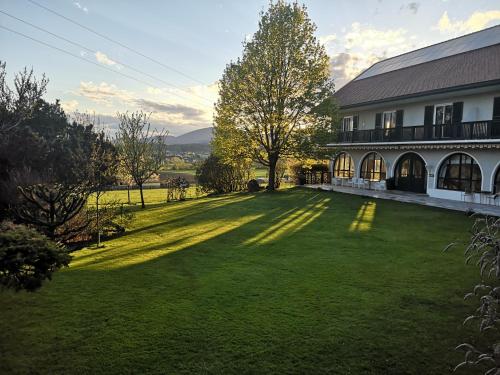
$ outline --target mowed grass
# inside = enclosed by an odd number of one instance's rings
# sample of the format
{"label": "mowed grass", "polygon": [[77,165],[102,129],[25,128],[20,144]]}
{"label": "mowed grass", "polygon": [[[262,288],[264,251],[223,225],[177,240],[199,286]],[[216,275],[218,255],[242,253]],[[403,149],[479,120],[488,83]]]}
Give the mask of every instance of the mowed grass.
{"label": "mowed grass", "polygon": [[467,241],[471,220],[462,213],[347,195],[295,188],[274,193],[236,194],[181,202],[152,204],[145,210],[136,209],[136,219],[126,235],[106,242],[103,249],[88,248],[75,253],[71,267],[60,272],[37,293],[0,292],[0,373],[17,374],[306,374],[446,374],[463,358],[453,347],[472,336],[474,329],[462,327],[462,320],[474,308],[462,298],[476,280],[477,269],[464,265],[461,250],[443,254],[442,248],[451,241]]}

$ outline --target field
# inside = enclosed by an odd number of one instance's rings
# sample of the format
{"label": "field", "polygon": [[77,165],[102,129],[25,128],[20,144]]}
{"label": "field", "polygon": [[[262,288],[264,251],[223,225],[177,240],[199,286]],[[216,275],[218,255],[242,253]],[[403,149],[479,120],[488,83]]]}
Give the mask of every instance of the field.
{"label": "field", "polygon": [[[442,248],[451,241],[466,242],[471,221],[463,214],[432,208],[333,193],[295,188],[274,193],[236,194],[171,203],[153,203],[144,211],[135,206],[136,218],[126,235],[106,242],[103,249],[88,248],[75,253],[71,267],[60,272],[37,293],[0,292],[0,374],[266,374],[270,373],[399,374],[446,374],[463,358],[453,347],[472,336],[472,328],[464,328],[461,321],[474,308],[462,298],[476,280],[477,269],[464,265],[462,251],[443,253]],[[150,199],[155,190],[146,192],[146,202]]]}

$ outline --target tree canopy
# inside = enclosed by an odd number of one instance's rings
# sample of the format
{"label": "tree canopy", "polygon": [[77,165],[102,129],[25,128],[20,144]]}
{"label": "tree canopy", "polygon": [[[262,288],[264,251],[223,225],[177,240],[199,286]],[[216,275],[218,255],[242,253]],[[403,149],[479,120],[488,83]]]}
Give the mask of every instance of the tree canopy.
{"label": "tree canopy", "polygon": [[323,45],[319,43],[314,34],[316,27],[309,17],[305,6],[279,1],[271,4],[266,12],[261,14],[258,30],[249,41],[244,43],[243,56],[237,60],[228,64],[220,81],[219,100],[216,106],[214,144],[216,153],[232,158],[236,156],[249,158],[269,168],[269,189],[275,189],[276,165],[279,159],[288,156],[300,154],[309,148],[317,130],[327,129],[331,127],[334,115],[333,111],[314,110],[333,95],[333,82],[330,78],[329,58]]}

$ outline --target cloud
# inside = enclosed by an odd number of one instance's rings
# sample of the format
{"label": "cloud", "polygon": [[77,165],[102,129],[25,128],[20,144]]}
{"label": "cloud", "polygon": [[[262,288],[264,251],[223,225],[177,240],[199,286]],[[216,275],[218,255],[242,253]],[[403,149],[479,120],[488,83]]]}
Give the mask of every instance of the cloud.
{"label": "cloud", "polygon": [[418,38],[414,35],[409,35],[408,31],[403,28],[391,29],[378,29],[369,25],[365,25],[355,22],[347,29],[343,29],[340,35],[333,34],[320,37],[320,41],[324,44],[331,58],[331,70],[337,89],[341,87],[359,74],[364,70],[378,61],[385,58],[403,53],[418,47]]}
{"label": "cloud", "polygon": [[448,15],[447,11],[444,12],[437,24],[433,29],[438,30],[442,33],[449,33],[457,35],[469,33],[483,29],[494,21],[500,21],[500,10],[491,10],[483,12],[476,11],[469,16],[466,20],[451,20]]}
{"label": "cloud", "polygon": [[108,57],[107,55],[99,51],[98,50],[95,54],[96,59],[99,63],[110,66],[113,66],[119,69],[121,69],[121,65],[109,58]]}
{"label": "cloud", "polygon": [[89,99],[96,102],[107,104],[109,105],[113,99],[119,99],[125,101],[129,101],[133,98],[133,94],[125,90],[118,89],[115,85],[102,82],[99,84],[95,84],[91,81],[87,82],[82,81],[77,94],[81,96]]}
{"label": "cloud", "polygon": [[73,5],[84,12],[87,13],[89,12],[88,8],[82,5],[78,2],[73,2]]}
{"label": "cloud", "polygon": [[400,8],[400,10],[407,10],[414,14],[417,14],[420,6],[420,3],[416,2],[411,2],[407,4],[403,4]]}
{"label": "cloud", "polygon": [[195,119],[198,120],[202,116],[204,112],[200,109],[179,104],[175,104],[163,103],[151,100],[143,99],[138,99],[134,102],[143,109],[154,112],[160,112],[170,114],[174,114],[181,115],[185,118]]}
{"label": "cloud", "polygon": [[[107,130],[112,133],[116,130],[117,119],[115,117],[116,112],[143,110],[151,113],[151,124],[159,129],[166,129],[175,135],[191,130],[211,126],[213,117],[213,103],[217,98],[217,84],[192,86],[184,89],[156,88],[150,87],[142,92],[136,92],[120,89],[116,85],[105,82],[98,83],[90,82],[81,82],[78,90],[72,93],[93,102],[97,106],[87,105],[85,109],[97,113],[108,121]],[[202,101],[198,96],[211,99],[207,102]]]}
{"label": "cloud", "polygon": [[67,113],[71,113],[76,111],[78,107],[79,103],[77,100],[71,100],[67,101],[61,101],[61,105],[65,112]]}

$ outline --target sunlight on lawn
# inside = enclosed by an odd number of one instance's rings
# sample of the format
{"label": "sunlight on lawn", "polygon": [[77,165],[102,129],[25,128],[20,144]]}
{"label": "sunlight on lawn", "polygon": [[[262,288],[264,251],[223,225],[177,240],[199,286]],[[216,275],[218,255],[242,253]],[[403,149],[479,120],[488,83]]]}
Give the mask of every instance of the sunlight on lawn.
{"label": "sunlight on lawn", "polygon": [[355,219],[354,219],[349,228],[349,232],[362,232],[371,230],[373,219],[374,221],[376,210],[376,202],[365,202],[360,208]]}
{"label": "sunlight on lawn", "polygon": [[[220,208],[226,205],[238,203],[254,198],[251,194],[247,196],[226,196],[222,198],[216,198],[208,199],[204,202],[196,201],[179,202],[155,208],[151,208],[147,211],[139,211],[138,216],[143,216],[143,223],[141,227],[134,228],[123,236],[107,242],[105,248],[99,250],[90,248],[79,251],[71,263],[71,269],[87,268],[98,269],[114,269],[149,261],[169,253],[185,249],[226,233],[260,218],[263,214],[240,216],[236,220],[224,218],[197,219],[196,215],[203,215],[209,211]],[[193,214],[192,205],[197,205],[197,209]],[[148,225],[150,220],[154,221],[155,225]],[[134,222],[139,222],[140,218],[136,218]]]}
{"label": "sunlight on lawn", "polygon": [[327,204],[330,200],[330,198],[325,198],[318,202],[308,204],[304,207],[300,209],[296,208],[287,211],[286,215],[280,215],[283,219],[278,222],[256,236],[244,242],[245,245],[264,244],[269,243],[276,240],[284,235],[291,234],[300,230],[320,216],[324,210],[328,208]]}

